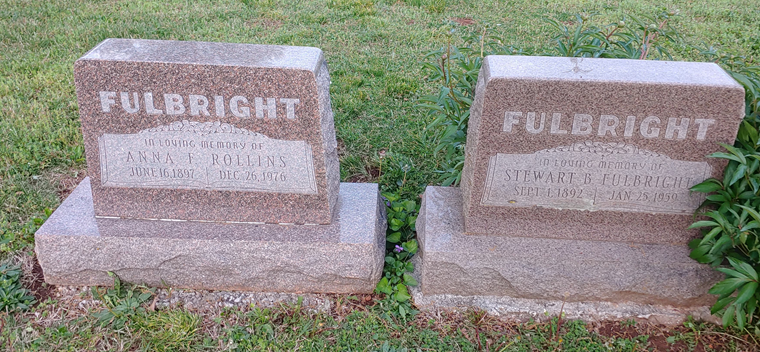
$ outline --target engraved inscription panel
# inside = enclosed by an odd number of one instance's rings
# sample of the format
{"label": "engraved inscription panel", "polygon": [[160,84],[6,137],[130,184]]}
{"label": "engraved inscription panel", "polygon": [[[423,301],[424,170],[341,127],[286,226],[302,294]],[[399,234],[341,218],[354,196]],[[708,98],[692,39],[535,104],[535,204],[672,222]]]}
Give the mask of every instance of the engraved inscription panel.
{"label": "engraved inscription panel", "polygon": [[156,188],[252,191],[303,194],[317,194],[311,146],[304,141],[278,140],[224,123],[216,122],[194,122],[185,120],[131,134],[104,134],[98,138],[101,170],[101,184],[106,187]]}
{"label": "engraved inscription panel", "polygon": [[701,193],[690,193],[689,188],[711,177],[711,168],[707,162],[674,160],[664,155],[641,149],[631,144],[618,143],[585,142],[572,145],[539,151],[532,154],[508,154],[498,153],[490,158],[482,205],[524,207],[537,206],[561,209],[604,210],[663,213],[692,213],[705,198]]}

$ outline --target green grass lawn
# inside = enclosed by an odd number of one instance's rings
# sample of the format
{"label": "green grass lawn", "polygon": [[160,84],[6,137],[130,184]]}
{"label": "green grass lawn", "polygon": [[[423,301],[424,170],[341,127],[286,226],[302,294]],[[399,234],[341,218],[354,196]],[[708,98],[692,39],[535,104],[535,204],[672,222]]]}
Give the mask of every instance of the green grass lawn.
{"label": "green grass lawn", "polygon": [[[417,97],[435,92],[421,68],[426,53],[489,27],[488,34],[502,38],[503,42],[538,53],[551,51],[553,32],[545,17],[571,24],[577,13],[594,14],[593,23],[606,24],[631,16],[652,16],[664,9],[681,13],[671,21],[687,43],[711,45],[745,56],[756,63],[760,57],[760,11],[757,0],[609,0],[524,0],[496,1],[452,0],[310,0],[128,1],[0,0],[0,235],[0,260],[33,249],[33,233],[49,212],[84,174],[85,164],[72,72],[75,60],[105,38],[165,39],[314,46],[324,50],[332,78],[331,95],[340,150],[342,180],[378,182],[383,189],[395,189],[410,197],[422,192],[426,185],[438,182],[437,171],[445,160],[433,152],[436,140],[426,127],[432,120],[415,107]],[[135,320],[131,331],[95,327],[91,317],[59,314],[41,324],[33,313],[56,311],[56,303],[48,303],[27,314],[4,314],[2,320],[6,328],[0,335],[0,346],[22,350],[152,349],[149,327],[175,319],[196,329],[187,345],[202,350],[206,345],[218,347],[235,334],[233,326],[181,311],[150,313]],[[332,321],[329,330],[311,330],[312,346],[346,346],[344,350],[381,350],[384,341],[390,341],[389,346],[457,350],[479,350],[478,337],[453,325],[441,330],[421,323],[394,326],[373,312],[356,311],[359,323],[346,325],[346,320]],[[520,329],[502,333],[500,346],[518,351],[548,344],[524,345],[527,335]],[[261,349],[289,349],[304,337],[280,334],[278,345]],[[669,48],[675,59],[695,60],[698,54],[676,44]],[[330,314],[320,317],[308,314],[300,324],[318,324],[319,319],[339,319]],[[629,340],[632,351],[647,344]],[[99,331],[106,334],[107,343],[92,336]],[[504,342],[523,335],[523,342]],[[267,335],[255,340],[274,341]]]}
{"label": "green grass lawn", "polygon": [[[34,227],[30,219],[43,216],[45,208],[55,208],[60,201],[57,193],[63,180],[77,176],[84,167],[83,153],[72,73],[73,62],[100,41],[109,37],[215,41],[317,46],[323,49],[328,60],[332,79],[331,91],[341,155],[342,179],[374,181],[386,186],[397,182],[399,161],[411,161],[407,188],[411,194],[436,181],[435,172],[442,160],[432,153],[434,142],[424,128],[432,121],[415,109],[415,97],[433,92],[420,67],[425,54],[446,44],[448,30],[455,26],[457,31],[451,38],[456,43],[464,35],[491,25],[490,33],[515,46],[541,52],[552,46],[550,25],[542,19],[551,18],[570,23],[577,13],[599,13],[594,22],[602,24],[619,20],[624,15],[654,15],[663,5],[682,14],[673,21],[688,42],[713,44],[729,51],[757,58],[760,54],[760,16],[754,0],[701,1],[455,1],[433,0],[386,1],[358,0],[296,1],[187,1],[181,2],[117,1],[0,1],[0,179],[2,183],[0,223],[9,242],[2,246],[4,253],[31,244]],[[389,151],[386,172],[376,179],[380,151]],[[680,52],[678,46],[672,50],[676,58],[693,59],[694,53]]]}

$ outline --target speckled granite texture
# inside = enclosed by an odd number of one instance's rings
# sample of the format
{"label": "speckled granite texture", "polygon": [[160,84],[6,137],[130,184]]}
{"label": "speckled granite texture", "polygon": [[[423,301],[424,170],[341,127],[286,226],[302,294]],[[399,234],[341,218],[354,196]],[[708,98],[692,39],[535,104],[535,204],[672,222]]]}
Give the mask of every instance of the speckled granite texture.
{"label": "speckled granite texture", "polygon": [[597,301],[568,302],[556,299],[552,300],[523,298],[515,298],[507,296],[466,296],[446,294],[424,294],[419,287],[411,287],[410,292],[417,308],[424,311],[451,310],[470,310],[474,308],[485,311],[493,315],[506,317],[523,321],[532,320],[542,322],[548,321],[562,314],[563,319],[576,319],[590,322],[599,321],[611,321],[633,320],[640,322],[673,326],[680,325],[687,320],[706,321],[716,324],[721,323],[719,318],[710,314],[710,310],[708,306],[685,307],[676,307],[665,305],[635,303],[631,302],[617,303]]}
{"label": "speckled granite texture", "polygon": [[458,300],[464,302],[490,297],[576,302],[597,301],[601,302],[661,305],[680,307],[698,307],[711,305],[715,298],[706,291],[723,276],[707,266],[699,264],[688,257],[689,249],[684,245],[652,244],[520,237],[464,234],[461,192],[459,188],[431,187],[426,188],[416,226],[420,248],[417,270],[420,280],[420,292],[427,297],[471,297]]}
{"label": "speckled granite texture", "polygon": [[[101,216],[142,219],[165,219],[310,224],[330,224],[335,213],[339,184],[339,163],[329,93],[330,78],[322,51],[318,48],[221,43],[120,39],[107,39],[75,62],[74,70],[88,169],[91,178],[95,215]],[[313,160],[313,169],[302,162],[294,168],[315,182],[310,194],[239,188],[243,180],[221,185],[157,186],[162,181],[188,171],[203,153],[211,164],[211,152],[216,154],[215,169],[207,172],[201,169],[194,170],[196,175],[221,177],[226,161],[233,163],[227,170],[240,171],[239,177],[258,174],[260,181],[267,176],[271,187],[277,188],[270,172],[280,164],[279,153],[244,150],[201,151],[198,142],[203,138],[176,132],[172,140],[159,139],[150,143],[186,142],[195,137],[195,145],[182,149],[178,147],[119,150],[119,143],[115,142],[112,152],[123,152],[124,157],[108,161],[123,165],[145,166],[142,162],[153,162],[139,173],[155,177],[135,187],[105,185],[100,173],[106,169],[101,139],[106,135],[132,135],[182,122],[212,125],[278,140],[305,142]],[[239,167],[249,155],[271,158],[270,169]],[[198,152],[189,158],[185,151]],[[148,156],[140,160],[140,151]],[[152,159],[153,151],[161,155]]]}
{"label": "speckled granite texture", "polygon": [[114,272],[124,281],[159,286],[163,284],[179,288],[273,292],[371,293],[382,273],[385,244],[385,209],[380,200],[376,184],[341,184],[337,207],[336,221],[329,225],[263,225],[182,221],[160,221],[125,219],[95,219],[90,183],[87,177],[35,234],[36,251],[46,282],[56,285],[109,285],[113,283],[107,272]]}
{"label": "speckled granite texture", "polygon": [[[719,142],[732,144],[744,114],[744,90],[716,64],[657,61],[509,56],[488,56],[482,66],[471,111],[461,185],[463,193],[465,230],[468,234],[672,244],[685,244],[699,232],[686,230],[693,219],[691,214],[700,201],[692,198],[687,204],[670,205],[698,195],[689,195],[688,187],[701,181],[693,175],[720,176],[725,163],[705,156],[721,149]],[[505,185],[494,199],[484,199],[489,179]],[[489,175],[489,164],[498,154],[504,161]],[[642,170],[624,169],[640,159]],[[603,207],[598,205],[602,189],[606,190]],[[519,160],[535,160],[534,164],[518,164]],[[604,183],[598,194],[591,186]],[[642,203],[647,200],[657,204],[651,207]],[[662,167],[662,171],[648,171],[654,167]],[[614,183],[628,184],[615,189]],[[616,163],[599,164],[607,159]],[[528,156],[542,151],[541,156]]]}

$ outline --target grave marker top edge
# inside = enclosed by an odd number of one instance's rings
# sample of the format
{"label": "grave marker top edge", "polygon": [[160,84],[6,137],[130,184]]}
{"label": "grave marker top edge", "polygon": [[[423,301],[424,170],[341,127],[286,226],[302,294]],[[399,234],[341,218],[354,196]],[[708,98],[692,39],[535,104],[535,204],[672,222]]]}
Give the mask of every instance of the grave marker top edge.
{"label": "grave marker top edge", "polygon": [[185,41],[178,41],[110,38],[105,40],[89,51],[78,60],[134,61],[156,63],[186,64],[272,68],[305,70],[317,72],[323,59],[322,51],[318,48],[271,45]]}
{"label": "grave marker top edge", "polygon": [[488,79],[500,78],[522,80],[544,80],[600,82],[608,83],[615,82],[639,84],[666,84],[696,86],[706,86],[742,89],[744,88],[716,63],[624,59],[590,58],[549,57],[491,55],[485,58],[483,71]]}

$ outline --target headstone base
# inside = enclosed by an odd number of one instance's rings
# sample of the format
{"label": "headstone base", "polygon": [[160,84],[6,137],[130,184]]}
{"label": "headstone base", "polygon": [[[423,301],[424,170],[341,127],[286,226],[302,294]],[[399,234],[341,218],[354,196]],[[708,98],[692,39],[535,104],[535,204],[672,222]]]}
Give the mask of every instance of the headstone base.
{"label": "headstone base", "polygon": [[644,315],[653,310],[661,310],[685,316],[703,310],[713,304],[715,297],[706,293],[714,283],[721,279],[721,275],[706,265],[699,264],[688,257],[689,251],[687,245],[646,244],[615,242],[519,237],[520,229],[514,229],[515,236],[464,233],[461,192],[459,188],[427,187],[416,226],[420,245],[416,268],[420,286],[416,289],[415,302],[422,308],[428,307],[475,306],[498,313],[498,309],[515,313],[531,313],[548,304],[567,302],[568,309],[593,309],[596,316],[607,318]]}
{"label": "headstone base", "polygon": [[329,225],[302,225],[185,221],[170,221],[95,217],[89,178],[86,178],[49,218],[35,235],[35,250],[47,283],[55,285],[113,285],[113,279],[107,274],[112,271],[123,281],[158,286],[199,289],[271,292],[371,293],[382,274],[385,241],[385,209],[379,199],[377,184],[341,184],[336,221]]}
{"label": "headstone base", "polygon": [[520,298],[505,296],[464,296],[444,294],[423,294],[419,287],[411,287],[410,292],[417,308],[424,311],[449,310],[455,310],[480,309],[492,315],[510,318],[523,322],[531,320],[540,322],[547,321],[562,314],[563,319],[581,320],[589,322],[602,321],[615,321],[632,320],[654,324],[659,324],[672,326],[679,325],[691,318],[698,321],[706,321],[716,324],[722,324],[719,317],[711,315],[710,308],[706,306],[692,307],[679,307],[633,303],[632,302],[616,303],[598,301],[570,302],[563,301]]}

